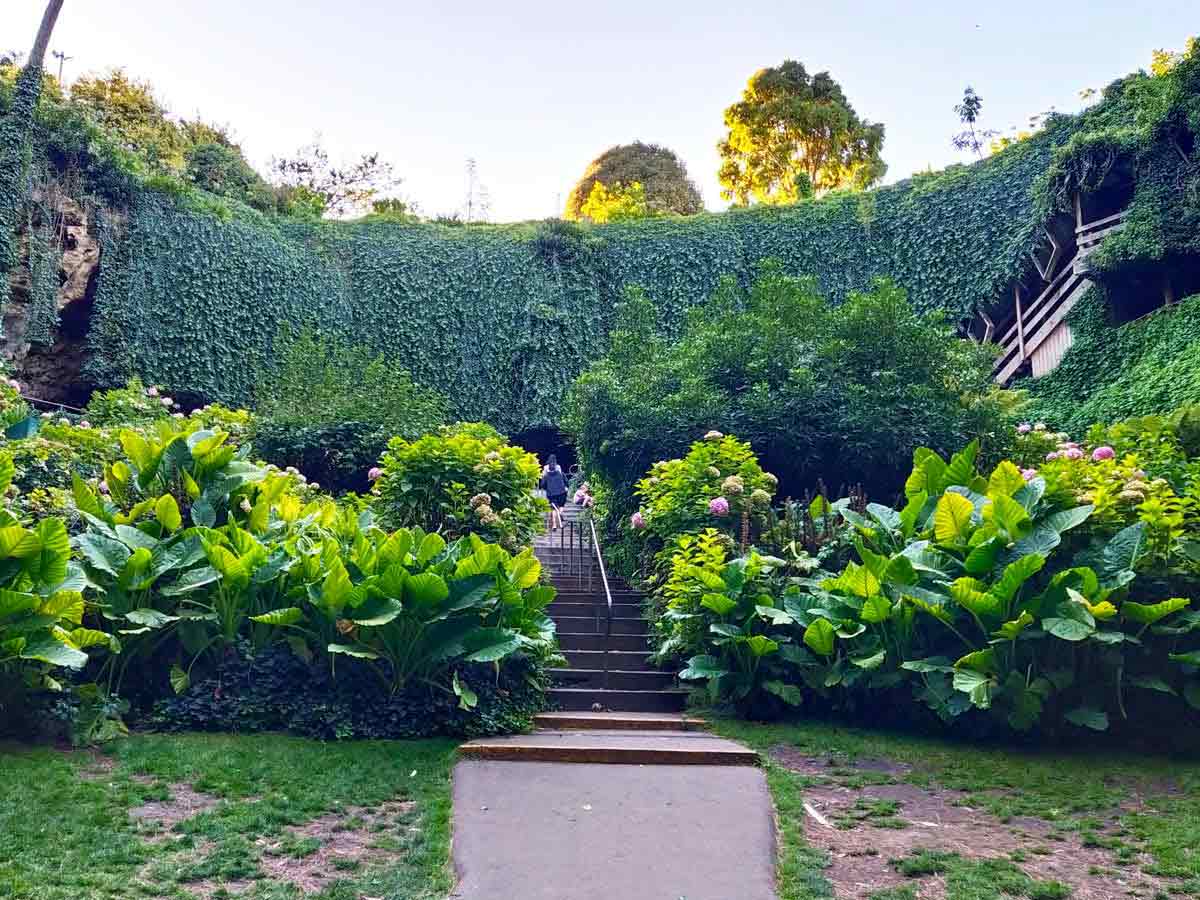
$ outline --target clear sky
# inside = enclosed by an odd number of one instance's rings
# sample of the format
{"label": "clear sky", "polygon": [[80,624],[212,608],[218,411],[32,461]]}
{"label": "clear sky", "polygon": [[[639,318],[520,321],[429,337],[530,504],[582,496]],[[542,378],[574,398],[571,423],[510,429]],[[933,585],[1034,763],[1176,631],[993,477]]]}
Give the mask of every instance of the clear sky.
{"label": "clear sky", "polygon": [[[1052,106],[1066,112],[1079,108],[1078,92],[1149,64],[1153,48],[1180,49],[1188,35],[1200,32],[1199,0],[1156,0],[1150,8],[1116,0],[968,3],[920,0],[831,3],[622,0],[583,4],[571,0],[416,3],[320,0],[66,0],[50,49],[67,53],[66,78],[115,66],[151,81],[172,111],[229,125],[257,167],[310,141],[318,131],[335,160],[379,150],[405,179],[402,191],[430,214],[451,212],[463,203],[466,159],[473,156],[492,199],[492,218],[501,221],[552,216],[590,159],[611,144],[639,139],[666,145],[682,156],[711,209],[722,208],[716,174],[723,109],[736,100],[753,71],[794,57],[813,71],[828,69],[861,115],[888,127],[884,151],[891,180],[965,158],[948,141],[957,124],[952,108],[969,82],[984,99],[984,125],[1005,130]],[[29,49],[44,5],[43,0],[0,0],[0,49]]]}

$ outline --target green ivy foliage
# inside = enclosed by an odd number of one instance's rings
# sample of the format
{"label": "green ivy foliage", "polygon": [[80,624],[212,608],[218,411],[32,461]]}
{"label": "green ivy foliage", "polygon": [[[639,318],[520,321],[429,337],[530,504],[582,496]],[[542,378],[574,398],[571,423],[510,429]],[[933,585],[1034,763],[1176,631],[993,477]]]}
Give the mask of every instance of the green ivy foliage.
{"label": "green ivy foliage", "polygon": [[1139,415],[1165,413],[1183,405],[1200,402],[1200,295],[1193,296],[1118,328],[1110,324],[1110,304],[1101,288],[1093,288],[1068,316],[1075,341],[1055,371],[1027,384],[1034,399],[1027,415],[1047,421],[1057,427],[1079,431],[1096,422],[1108,422]]}
{"label": "green ivy foliage", "polygon": [[41,88],[42,72],[40,67],[31,66],[23,70],[10,97],[5,98],[4,115],[0,122],[0,303],[6,302],[8,297],[7,274],[15,262],[15,250],[14,235],[28,192],[26,184],[30,159],[30,147],[29,138],[34,111]]}
{"label": "green ivy foliage", "polygon": [[[448,396],[452,417],[488,421],[508,432],[558,423],[565,389],[605,345],[615,307],[630,284],[640,285],[658,308],[661,330],[677,334],[689,309],[711,294],[724,274],[748,285],[762,259],[778,259],[788,275],[813,274],[834,303],[888,275],[921,312],[943,309],[958,323],[1009,296],[1011,283],[1033,269],[1028,251],[1041,240],[1043,221],[1079,187],[1094,188],[1115,165],[1129,169],[1137,187],[1129,228],[1109,240],[1091,259],[1101,274],[1200,250],[1197,148],[1187,138],[1198,130],[1195,52],[1164,75],[1133,75],[1111,85],[1102,101],[1078,116],[1052,116],[1040,131],[975,164],[954,166],[865,193],[837,193],[803,204],[590,226],[551,222],[463,228],[400,222],[312,222],[270,217],[189,186],[143,178],[102,224],[102,271],[91,332],[91,377],[106,386],[140,373],[184,397],[245,404],[253,395],[253,373],[273,362],[280,325],[312,325],[400,360],[416,380]],[[125,185],[97,169],[98,194],[124,198]]]}

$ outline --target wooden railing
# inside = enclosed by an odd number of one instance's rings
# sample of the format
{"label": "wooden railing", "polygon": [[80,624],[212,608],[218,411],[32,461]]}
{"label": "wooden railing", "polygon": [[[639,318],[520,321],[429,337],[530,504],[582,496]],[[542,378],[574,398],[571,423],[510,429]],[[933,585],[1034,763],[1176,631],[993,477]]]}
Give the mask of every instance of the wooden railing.
{"label": "wooden railing", "polygon": [[[993,368],[995,380],[1001,384],[1008,384],[1030,360],[1039,347],[1052,335],[1085,292],[1090,282],[1086,259],[1105,237],[1124,227],[1126,214],[1125,210],[1087,223],[1077,223],[1072,248],[1065,248],[1051,235],[1052,252],[1044,266],[1035,256],[1035,263],[1044,283],[1042,290],[1031,302],[1025,298],[1020,284],[1014,287],[1013,312],[996,335],[992,335],[992,323],[986,319],[988,330],[985,337],[995,340],[1003,349]],[[1071,250],[1070,260],[1063,261]]]}

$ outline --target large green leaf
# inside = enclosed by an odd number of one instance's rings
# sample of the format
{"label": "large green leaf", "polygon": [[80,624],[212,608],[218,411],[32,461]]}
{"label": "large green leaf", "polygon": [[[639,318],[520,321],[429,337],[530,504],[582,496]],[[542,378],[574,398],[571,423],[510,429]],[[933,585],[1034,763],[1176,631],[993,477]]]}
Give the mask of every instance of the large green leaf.
{"label": "large green leaf", "polygon": [[1190,604],[1190,600],[1185,598],[1172,598],[1153,604],[1143,604],[1130,601],[1124,602],[1120,608],[1121,615],[1128,620],[1143,625],[1151,625],[1184,608]]}
{"label": "large green leaf", "polygon": [[304,620],[304,615],[302,610],[296,607],[287,607],[274,610],[258,615],[250,617],[252,621],[275,626],[285,626],[295,624]]}
{"label": "large green leaf", "polygon": [[703,595],[700,602],[702,606],[711,610],[719,616],[725,616],[736,607],[737,603],[726,595],[713,592],[715,593],[707,593]]}
{"label": "large green leaf", "polygon": [[688,660],[686,667],[680,672],[678,678],[686,680],[695,680],[717,678],[729,674],[727,670],[716,657],[709,655],[697,655]]}
{"label": "large green leaf", "polygon": [[1143,553],[1145,544],[1145,523],[1139,522],[1120,530],[1108,543],[1103,550],[1103,557],[1105,574],[1112,575],[1125,570],[1132,570]]}
{"label": "large green leaf", "polygon": [[792,706],[798,706],[802,704],[803,698],[803,694],[799,687],[776,680],[763,681],[762,688],[767,692],[773,694]]}
{"label": "large green leaf", "polygon": [[1075,725],[1097,731],[1106,731],[1110,725],[1107,713],[1094,707],[1086,706],[1080,706],[1069,711],[1064,715],[1065,719]]}
{"label": "large green leaf", "polygon": [[745,639],[744,643],[750,651],[753,656],[757,658],[776,652],[779,646],[777,642],[762,635],[754,635]]}
{"label": "large green leaf", "polygon": [[1056,512],[1046,517],[1042,523],[1060,533],[1073,529],[1084,523],[1091,515],[1095,507],[1091,505],[1084,505]]}
{"label": "large green leaf", "polygon": [[989,477],[987,492],[989,496],[1002,496],[1010,498],[1026,485],[1026,481],[1015,464],[1007,459],[998,464]]}
{"label": "large green leaf", "polygon": [[832,623],[823,618],[818,618],[807,627],[804,633],[803,640],[813,651],[823,656],[831,656],[834,650],[836,635],[836,630]]}
{"label": "large green leaf", "polygon": [[1042,628],[1048,633],[1063,640],[1074,642],[1085,640],[1095,632],[1095,628],[1086,623],[1072,618],[1054,617],[1048,617],[1042,620]]}
{"label": "large green leaf", "polygon": [[504,658],[522,647],[522,639],[520,634],[509,629],[501,628],[480,628],[469,634],[463,643],[466,660],[476,662],[495,662]]}
{"label": "large green leaf", "polygon": [[992,586],[991,591],[1003,605],[1010,603],[1020,589],[1031,577],[1041,571],[1045,564],[1045,558],[1039,554],[1029,554],[1018,559],[1006,566],[1000,580]]}
{"label": "large green leaf", "polygon": [[411,603],[424,608],[435,607],[449,597],[449,588],[445,580],[434,572],[423,572],[416,575],[411,575],[405,580],[404,589],[404,600],[406,605]]}
{"label": "large green leaf", "polygon": [[973,705],[981,709],[990,708],[995,688],[995,680],[988,675],[971,669],[957,669],[954,674],[952,682],[954,689],[967,695]]}
{"label": "large green leaf", "polygon": [[938,500],[934,514],[934,533],[937,540],[942,543],[962,543],[970,530],[974,507],[970,500],[958,493],[947,492]]}
{"label": "large green leaf", "polygon": [[55,636],[48,634],[43,634],[29,639],[24,646],[19,655],[21,659],[44,662],[52,665],[75,669],[82,668],[88,661],[87,654],[70,646]]}
{"label": "large green leaf", "polygon": [[167,532],[173,532],[181,527],[182,519],[177,502],[174,497],[169,494],[165,494],[158,499],[155,505],[155,517]]}
{"label": "large green leaf", "polygon": [[991,521],[1004,531],[1015,541],[1026,537],[1031,533],[1033,525],[1029,514],[1022,505],[1012,498],[1001,494],[991,497],[984,511],[984,518]]}
{"label": "large green leaf", "polygon": [[336,654],[346,655],[358,658],[373,660],[379,658],[378,654],[364,647],[353,645],[348,645],[329,643],[326,648],[328,652]]}
{"label": "large green leaf", "polygon": [[970,486],[976,477],[975,461],[979,450],[979,440],[972,440],[966,447],[952,456],[951,461],[946,468],[943,478],[943,486]]}
{"label": "large green leaf", "polygon": [[97,569],[115,577],[119,576],[130,558],[131,552],[123,543],[90,530],[76,539],[76,546],[87,562]]}

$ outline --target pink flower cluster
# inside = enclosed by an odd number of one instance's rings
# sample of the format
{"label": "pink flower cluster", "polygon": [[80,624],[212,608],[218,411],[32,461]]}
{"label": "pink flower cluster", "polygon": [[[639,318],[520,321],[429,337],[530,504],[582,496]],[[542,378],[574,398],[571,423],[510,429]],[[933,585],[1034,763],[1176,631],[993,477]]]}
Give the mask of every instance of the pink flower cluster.
{"label": "pink flower cluster", "polygon": [[633,529],[638,530],[645,528],[646,524],[645,519],[640,511],[634,513],[630,518],[630,524]]}
{"label": "pink flower cluster", "polygon": [[367,477],[369,481],[373,482],[379,480],[383,474],[383,470],[377,466],[369,469]]}
{"label": "pink flower cluster", "polygon": [[1115,450],[1110,446],[1105,445],[1097,447],[1093,451],[1091,457],[1093,461],[1099,461],[1115,458]]}
{"label": "pink flower cluster", "polygon": [[730,505],[728,500],[722,495],[711,500],[708,505],[709,513],[714,516],[723,517],[728,515],[730,511]]}

